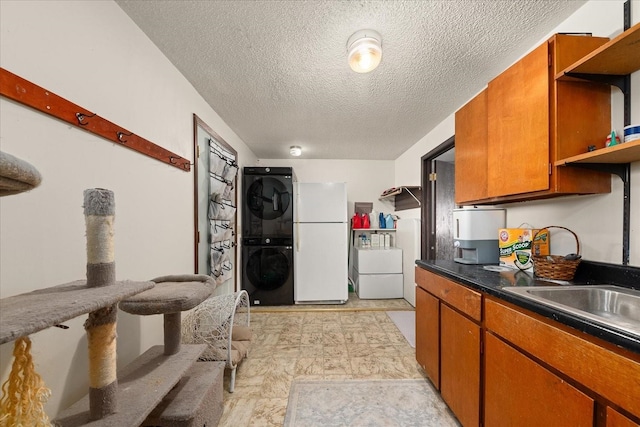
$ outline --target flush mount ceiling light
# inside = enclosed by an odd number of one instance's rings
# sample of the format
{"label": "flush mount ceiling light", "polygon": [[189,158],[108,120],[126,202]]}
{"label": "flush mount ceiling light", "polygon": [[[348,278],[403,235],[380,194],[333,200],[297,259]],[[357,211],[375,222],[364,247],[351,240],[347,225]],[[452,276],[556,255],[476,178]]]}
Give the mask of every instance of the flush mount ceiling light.
{"label": "flush mount ceiling light", "polygon": [[289,151],[291,156],[293,156],[297,157],[301,155],[302,151],[302,150],[300,146],[291,146]]}
{"label": "flush mount ceiling light", "polygon": [[349,38],[347,43],[348,61],[352,70],[358,73],[366,73],[372,71],[380,64],[382,55],[381,44],[381,38],[380,34],[372,30],[360,30],[355,33]]}

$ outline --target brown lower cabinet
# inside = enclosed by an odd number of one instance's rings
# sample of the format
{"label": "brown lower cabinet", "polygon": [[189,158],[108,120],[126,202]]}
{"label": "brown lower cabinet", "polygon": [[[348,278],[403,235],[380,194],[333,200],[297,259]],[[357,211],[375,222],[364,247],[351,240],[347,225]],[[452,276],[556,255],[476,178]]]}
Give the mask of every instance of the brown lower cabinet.
{"label": "brown lower cabinet", "polygon": [[617,348],[596,338],[421,268],[416,266],[416,358],[428,377],[440,391],[442,397],[463,426],[551,426],[640,427],[640,355]]}
{"label": "brown lower cabinet", "polygon": [[481,294],[420,268],[416,268],[416,347],[416,359],[423,368],[427,376],[440,392],[443,399],[464,426],[476,426],[480,424],[480,404],[481,390],[480,386],[481,334],[480,320],[481,312]]}
{"label": "brown lower cabinet", "polygon": [[594,418],[594,400],[590,398],[555,375],[490,333],[486,333],[484,341],[485,355],[485,387],[484,391],[485,405],[485,426],[511,426],[534,427],[543,426],[568,427],[593,426]]}
{"label": "brown lower cabinet", "polygon": [[447,304],[441,304],[441,311],[440,344],[441,392],[442,398],[456,415],[459,421],[466,426],[474,426],[479,425],[480,417],[480,339],[481,331],[480,326],[452,309]]}
{"label": "brown lower cabinet", "polygon": [[416,336],[416,359],[434,385],[436,389],[440,390],[440,368],[439,364],[440,356],[440,334],[439,330],[440,306],[438,299],[420,287],[416,287],[416,331],[422,331],[422,333]]}

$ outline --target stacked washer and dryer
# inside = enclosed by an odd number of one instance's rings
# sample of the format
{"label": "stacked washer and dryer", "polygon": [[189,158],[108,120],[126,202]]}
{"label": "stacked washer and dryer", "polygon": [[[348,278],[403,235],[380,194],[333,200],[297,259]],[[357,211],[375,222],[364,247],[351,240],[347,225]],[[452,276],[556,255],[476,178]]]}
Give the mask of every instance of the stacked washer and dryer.
{"label": "stacked washer and dryer", "polygon": [[294,301],[294,291],[293,206],[294,202],[293,183],[293,170],[289,167],[245,167],[243,172],[242,205],[242,287],[249,295],[251,305],[292,305]]}

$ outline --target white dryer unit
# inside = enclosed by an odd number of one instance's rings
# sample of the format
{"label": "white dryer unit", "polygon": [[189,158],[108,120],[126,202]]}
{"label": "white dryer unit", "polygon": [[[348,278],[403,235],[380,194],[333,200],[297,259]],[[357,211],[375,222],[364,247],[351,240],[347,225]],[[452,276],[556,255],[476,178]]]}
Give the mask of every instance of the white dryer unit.
{"label": "white dryer unit", "polygon": [[393,247],[384,249],[374,248],[355,248],[354,257],[354,284],[355,290],[359,298],[364,299],[386,299],[403,298],[402,249]]}
{"label": "white dryer unit", "polygon": [[415,261],[421,258],[421,220],[413,218],[406,218],[397,220],[396,233],[396,246],[403,250],[404,299],[415,307]]}

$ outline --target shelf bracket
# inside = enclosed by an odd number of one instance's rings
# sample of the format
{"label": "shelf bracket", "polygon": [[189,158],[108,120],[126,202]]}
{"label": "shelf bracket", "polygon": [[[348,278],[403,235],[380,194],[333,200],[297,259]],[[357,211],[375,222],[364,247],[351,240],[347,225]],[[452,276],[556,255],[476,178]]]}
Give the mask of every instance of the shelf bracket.
{"label": "shelf bracket", "polygon": [[619,177],[625,184],[628,183],[630,176],[630,163],[622,163],[618,164],[608,163],[566,163],[566,167],[567,166],[591,170],[613,174]]}
{"label": "shelf bracket", "polygon": [[628,265],[629,261],[630,247],[630,235],[631,189],[631,163],[613,164],[583,163],[567,163],[566,166],[605,172],[618,176],[623,181],[623,232],[622,237],[623,241],[622,250],[622,265]]}
{"label": "shelf bracket", "polygon": [[404,187],[403,188],[404,190],[408,192],[411,196],[417,203],[419,208],[421,205],[421,200],[418,199],[408,188]]}

